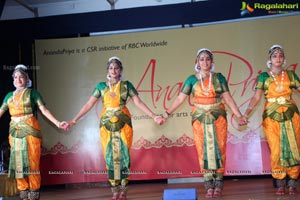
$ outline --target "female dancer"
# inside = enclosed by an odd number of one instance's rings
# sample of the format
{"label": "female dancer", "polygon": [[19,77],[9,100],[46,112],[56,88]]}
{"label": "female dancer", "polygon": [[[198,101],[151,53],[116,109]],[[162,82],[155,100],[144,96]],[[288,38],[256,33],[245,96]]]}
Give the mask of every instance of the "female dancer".
{"label": "female dancer", "polygon": [[60,122],[54,117],[46,107],[39,92],[37,90],[31,89],[31,81],[29,78],[27,71],[27,67],[23,65],[17,65],[13,73],[13,83],[16,89],[15,91],[8,93],[5,97],[2,105],[0,108],[0,119],[6,110],[9,110],[11,117],[9,132],[9,142],[11,147],[9,169],[9,177],[17,179],[17,187],[20,192],[20,199],[25,200],[34,200],[39,199],[39,190],[41,185],[40,164],[41,147],[42,141],[42,136],[39,123],[33,114],[36,105],[43,115],[59,128],[65,129],[68,124],[65,122]]}
{"label": "female dancer", "polygon": [[185,81],[180,93],[169,108],[165,112],[163,115],[166,120],[184,101],[192,93],[194,106],[192,108],[192,122],[195,144],[197,150],[199,163],[204,175],[206,192],[206,198],[220,197],[223,186],[223,176],[224,172],[226,151],[227,131],[227,123],[225,107],[221,100],[223,100],[230,108],[234,114],[239,120],[239,124],[243,125],[247,123],[246,118],[243,117],[230,93],[225,77],[220,73],[214,72],[213,55],[209,49],[202,48],[197,53],[197,63],[195,67],[196,74],[190,75]]}
{"label": "female dancer", "polygon": [[294,89],[300,92],[300,82],[298,76],[292,71],[288,70],[284,70],[285,56],[283,48],[279,45],[273,45],[269,50],[269,57],[267,63],[269,70],[260,74],[257,81],[255,93],[252,98],[244,115],[248,116],[264,94],[266,101],[264,106],[263,119],[263,128],[270,150],[272,176],[274,180],[274,186],[278,188],[276,195],[284,195],[285,191],[285,187],[288,187],[290,195],[294,195],[296,190],[297,183],[297,179],[299,175],[300,156],[299,152],[300,146],[300,134],[299,111],[295,102],[291,97],[293,90]]}
{"label": "female dancer", "polygon": [[98,83],[89,99],[70,123],[71,127],[73,125],[93,107],[99,98],[102,98],[103,107],[100,118],[100,138],[107,169],[108,171],[108,178],[111,185],[112,195],[111,200],[127,200],[126,196],[130,165],[130,149],[132,144],[133,132],[130,112],[129,111],[126,106],[127,101],[130,97],[136,106],[149,116],[154,119],[156,123],[160,124],[163,120],[161,116],[154,114],[140,98],[137,91],[130,81],[125,81],[121,80],[123,69],[122,61],[117,57],[111,57],[108,61],[107,66],[108,76],[107,74],[108,81]]}

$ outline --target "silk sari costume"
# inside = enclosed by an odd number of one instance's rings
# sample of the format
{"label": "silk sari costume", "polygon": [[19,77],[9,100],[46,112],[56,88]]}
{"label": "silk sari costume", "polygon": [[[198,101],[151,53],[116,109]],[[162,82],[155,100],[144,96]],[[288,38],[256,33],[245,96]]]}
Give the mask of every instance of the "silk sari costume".
{"label": "silk sari costume", "polygon": [[35,90],[27,88],[14,96],[12,92],[8,93],[5,97],[1,107],[0,108],[5,111],[9,110],[11,118],[9,129],[9,141],[11,149],[8,177],[17,179],[17,186],[18,190],[23,191],[29,190],[34,191],[39,191],[41,183],[40,168],[40,163],[41,147],[42,137],[39,124],[33,113],[35,106],[40,106],[45,105],[39,92]]}
{"label": "silk sari costume", "polygon": [[[299,175],[300,156],[299,152],[300,148],[300,124],[299,111],[295,102],[292,98],[292,89],[296,89],[300,87],[300,82],[298,76],[293,71],[287,70],[284,72],[283,91],[276,91],[277,84],[270,75],[266,72],[261,73],[258,77],[256,89],[263,89],[266,100],[264,107],[263,118],[263,128],[270,150],[272,177],[276,180],[275,183],[278,187],[284,187],[286,182],[291,188],[296,186],[288,184],[293,184]],[[280,74],[276,76],[277,81],[281,81],[283,75]]]}
{"label": "silk sari costume", "polygon": [[103,104],[103,108],[100,115],[100,137],[104,158],[106,162],[106,167],[108,171],[108,179],[112,186],[116,186],[120,185],[124,186],[128,183],[130,164],[130,150],[132,143],[133,135],[133,131],[131,119],[131,115],[126,105],[128,98],[138,95],[138,93],[130,81],[120,81],[120,83],[112,84],[112,88],[110,89],[106,82],[100,82],[95,88],[93,92],[93,96],[97,98],[101,98]]}
{"label": "silk sari costume", "polygon": [[[201,170],[204,174],[205,182],[205,188],[208,189],[217,187],[221,189],[223,188],[223,177],[225,164],[226,154],[227,128],[227,121],[225,107],[220,98],[223,92],[230,92],[225,77],[220,73],[212,73],[211,86],[207,91],[202,88],[200,82],[195,75],[189,76],[182,87],[181,92],[187,95],[192,94],[192,99],[194,104],[192,108],[192,122],[195,145]],[[203,81],[203,85],[207,87],[209,85],[209,79],[207,76]]]}

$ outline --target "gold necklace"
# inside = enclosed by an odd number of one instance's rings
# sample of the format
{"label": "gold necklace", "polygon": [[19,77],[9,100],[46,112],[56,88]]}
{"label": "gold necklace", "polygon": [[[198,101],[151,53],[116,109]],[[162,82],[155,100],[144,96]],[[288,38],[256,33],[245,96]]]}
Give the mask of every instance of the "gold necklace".
{"label": "gold necklace", "polygon": [[276,91],[278,92],[282,92],[284,89],[283,85],[284,83],[284,72],[282,69],[281,74],[281,81],[280,86],[273,72],[272,71],[271,69],[270,72],[270,73],[275,83],[276,87]]}
{"label": "gold necklace", "polygon": [[[23,90],[17,90],[13,92],[13,103],[18,109],[21,101],[22,101],[24,92],[25,92],[26,88],[21,89]],[[18,100],[15,99],[15,96],[20,93],[21,92],[22,92]]]}
{"label": "gold necklace", "polygon": [[201,71],[199,74],[200,76],[200,80],[201,88],[203,91],[205,96],[208,96],[209,95],[209,91],[211,87],[211,84],[212,74],[213,73],[209,72],[209,81],[207,89],[206,87],[204,87],[203,79],[202,81],[203,78],[202,77]]}
{"label": "gold necklace", "polygon": [[116,96],[116,92],[119,85],[121,81],[119,80],[114,89],[114,91],[112,91],[112,86],[109,80],[108,83],[110,91],[110,97],[114,98]]}

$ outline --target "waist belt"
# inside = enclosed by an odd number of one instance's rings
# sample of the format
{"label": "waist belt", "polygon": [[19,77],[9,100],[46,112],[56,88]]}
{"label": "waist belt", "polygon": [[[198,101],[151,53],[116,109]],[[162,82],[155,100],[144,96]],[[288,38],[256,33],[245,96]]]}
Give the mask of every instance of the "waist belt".
{"label": "waist belt", "polygon": [[219,108],[219,107],[221,103],[220,101],[219,103],[209,104],[194,104],[196,107],[200,109],[207,110],[207,111],[212,109],[215,108]]}
{"label": "waist belt", "polygon": [[276,102],[278,104],[282,105],[290,101],[291,98],[289,97],[285,97],[281,96],[277,98],[267,98],[267,101],[271,103],[275,103]]}
{"label": "waist belt", "polygon": [[30,114],[26,115],[17,117],[13,117],[12,115],[11,120],[14,121],[16,123],[27,120],[28,119],[32,117],[33,115],[34,114]]}

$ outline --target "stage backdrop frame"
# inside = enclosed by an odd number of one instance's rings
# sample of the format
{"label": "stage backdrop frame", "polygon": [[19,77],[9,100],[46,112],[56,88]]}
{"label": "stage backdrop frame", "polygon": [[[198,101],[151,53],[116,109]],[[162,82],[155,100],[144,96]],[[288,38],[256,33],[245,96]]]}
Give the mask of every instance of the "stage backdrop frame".
{"label": "stage backdrop frame", "polygon": [[[300,16],[296,15],[283,16],[245,21],[234,21],[182,29],[162,30],[78,38],[47,39],[35,41],[37,67],[37,88],[41,93],[49,109],[61,120],[70,120],[88,99],[97,83],[106,80],[106,63],[109,57],[116,56],[121,57],[124,67],[124,79],[132,82],[138,90],[140,96],[155,113],[163,113],[175,98],[179,92],[183,82],[189,75],[195,73],[194,66],[197,51],[201,48],[208,48],[214,52],[215,71],[220,72],[226,77],[232,94],[242,112],[244,112],[254,91],[255,81],[260,72],[267,70],[266,65],[268,50],[273,44],[280,44],[284,47],[287,58],[287,68],[295,70],[299,75],[297,48],[300,44],[298,39]],[[191,102],[189,98],[171,117],[163,126],[156,125],[153,120],[146,116],[129,101],[128,106],[133,118],[134,135],[132,149],[131,180],[140,180],[194,177],[202,176],[195,150],[191,124]],[[99,135],[99,113],[102,107],[100,101],[71,131],[65,132],[61,131],[39,116],[43,133],[43,152],[41,165],[43,185],[106,181],[105,163],[102,154]],[[269,150],[261,129],[262,111],[263,101],[261,101],[250,118],[250,124],[246,127],[239,127],[230,110],[228,108],[228,128],[226,176],[260,175],[269,174],[270,169],[269,158]],[[295,95],[296,100],[300,95]]]}

